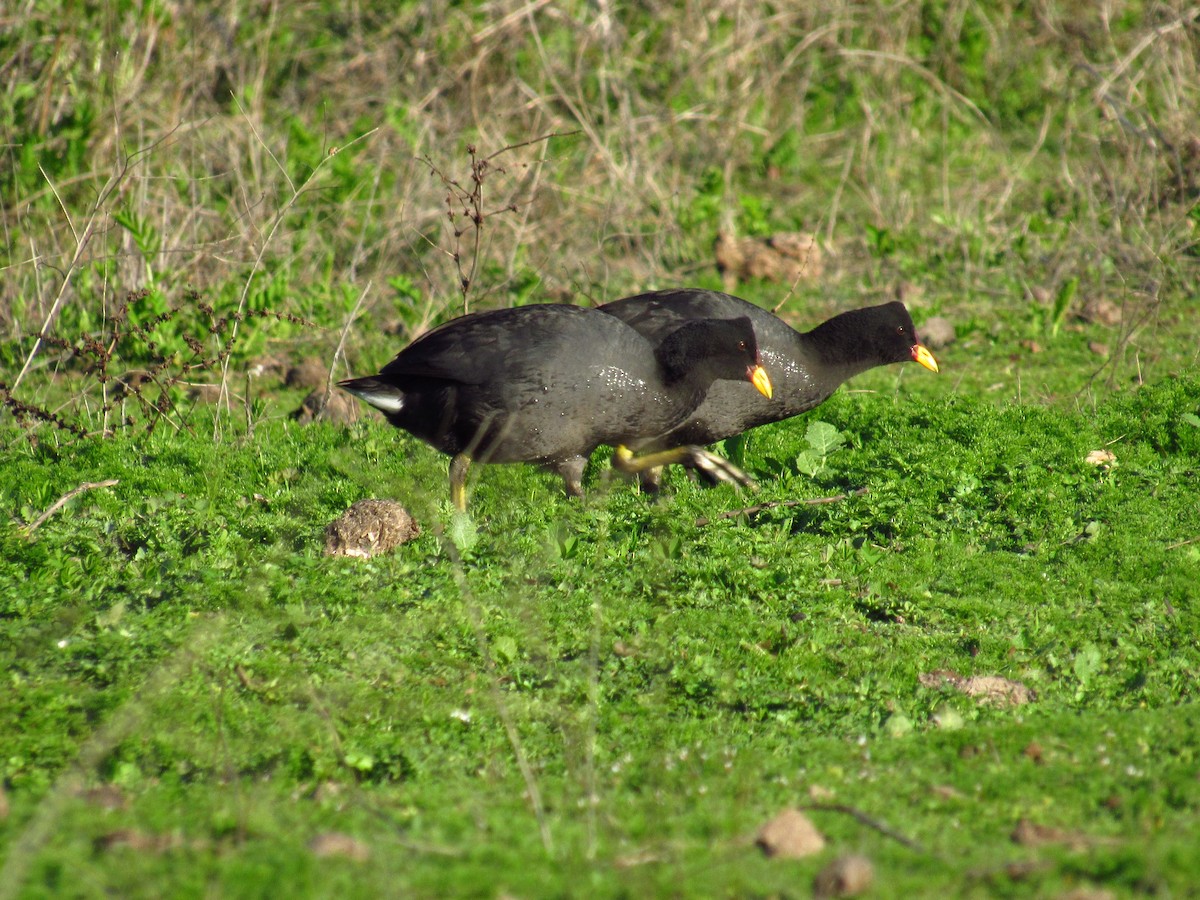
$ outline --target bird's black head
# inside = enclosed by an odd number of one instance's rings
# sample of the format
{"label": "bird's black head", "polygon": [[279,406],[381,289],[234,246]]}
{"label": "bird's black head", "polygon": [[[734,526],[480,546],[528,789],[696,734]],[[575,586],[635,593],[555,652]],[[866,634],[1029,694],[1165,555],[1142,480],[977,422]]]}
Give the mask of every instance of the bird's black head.
{"label": "bird's black head", "polygon": [[771,382],[759,362],[758,344],[751,320],[745,316],[729,319],[697,319],[686,322],[666,337],[659,346],[657,353],[659,361],[671,379],[695,378],[707,381],[722,379],[751,381],[757,389],[767,397],[771,396]]}
{"label": "bird's black head", "polygon": [[873,365],[881,365],[898,362],[915,361],[935,372],[939,370],[933,356],[920,342],[914,323],[905,305],[897,300],[884,304],[850,311],[834,317],[809,333],[834,361],[858,362]]}
{"label": "bird's black head", "polygon": [[904,304],[897,300],[871,309],[878,311],[877,324],[873,332],[876,345],[881,352],[886,352],[888,362],[915,361],[934,372],[938,372],[938,364],[928,349],[921,343],[914,324],[908,311]]}

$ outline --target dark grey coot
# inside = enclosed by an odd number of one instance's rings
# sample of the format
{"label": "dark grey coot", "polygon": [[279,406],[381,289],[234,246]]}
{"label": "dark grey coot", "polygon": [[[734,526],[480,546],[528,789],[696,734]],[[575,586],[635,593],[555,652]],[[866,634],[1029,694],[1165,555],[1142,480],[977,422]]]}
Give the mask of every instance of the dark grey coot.
{"label": "dark grey coot", "polygon": [[[921,343],[905,304],[894,302],[843,312],[807,332],[799,332],[770,312],[740,298],[713,290],[679,289],[645,293],[611,302],[597,308],[623,321],[653,342],[661,341],[683,323],[697,319],[745,317],[752,321],[762,365],[772,374],[773,396],[765,397],[736,382],[722,381],[714,384],[697,408],[676,426],[643,446],[654,450],[686,445],[707,445],[764,424],[796,416],[821,404],[847,379],[875,367],[912,360],[937,373],[938,365],[930,351]],[[642,477],[653,484],[658,472],[648,471]]]}
{"label": "dark grey coot", "polygon": [[[672,444],[664,439],[703,402],[705,394],[720,379],[743,380],[764,397],[771,397],[771,382],[759,361],[754,329],[747,316],[690,317],[648,339],[616,317],[595,309],[559,304],[539,304],[470,314],[453,320],[417,338],[375,376],[340,381],[338,385],[383,412],[390,422],[453,457],[450,468],[451,498],[457,508],[466,509],[466,477],[470,462],[539,464],[561,475],[568,495],[582,496],[581,478],[589,455],[601,444],[617,447],[613,465],[625,472],[640,473],[677,461],[697,465],[721,477],[738,478],[737,469],[702,448]],[[636,458],[630,450],[669,447],[669,452]]]}

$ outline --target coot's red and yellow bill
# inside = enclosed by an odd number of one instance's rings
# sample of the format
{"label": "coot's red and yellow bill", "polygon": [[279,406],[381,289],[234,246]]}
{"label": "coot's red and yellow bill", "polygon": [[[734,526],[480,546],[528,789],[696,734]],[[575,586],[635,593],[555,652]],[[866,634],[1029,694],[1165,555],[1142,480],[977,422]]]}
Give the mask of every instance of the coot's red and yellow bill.
{"label": "coot's red and yellow bill", "polygon": [[760,365],[749,368],[748,373],[750,380],[758,391],[768,399],[771,399],[773,395],[773,389],[768,375],[763,367]]}
{"label": "coot's red and yellow bill", "polygon": [[912,359],[935,373],[939,372],[939,366],[932,354],[924,345],[917,344],[912,347]]}

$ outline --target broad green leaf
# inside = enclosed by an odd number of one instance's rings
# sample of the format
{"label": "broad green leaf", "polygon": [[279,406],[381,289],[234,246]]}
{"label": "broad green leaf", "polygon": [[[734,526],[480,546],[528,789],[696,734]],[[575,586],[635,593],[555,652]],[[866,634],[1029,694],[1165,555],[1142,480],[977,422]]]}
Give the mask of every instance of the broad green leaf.
{"label": "broad green leaf", "polygon": [[814,452],[823,456],[827,456],[844,444],[845,439],[835,426],[825,422],[820,421],[809,424],[806,434],[806,439]]}

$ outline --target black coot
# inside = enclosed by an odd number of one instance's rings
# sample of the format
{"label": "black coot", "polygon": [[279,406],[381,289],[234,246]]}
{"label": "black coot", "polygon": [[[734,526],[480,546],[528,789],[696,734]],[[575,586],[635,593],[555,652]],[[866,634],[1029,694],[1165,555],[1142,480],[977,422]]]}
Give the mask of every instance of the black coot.
{"label": "black coot", "polygon": [[686,289],[645,293],[604,304],[599,309],[622,320],[652,341],[660,341],[684,322],[699,318],[747,317],[752,321],[763,366],[771,372],[774,391],[769,399],[735,382],[717,382],[707,393],[702,403],[674,428],[645,446],[656,448],[709,444],[765,424],[796,416],[824,402],[845,380],[877,366],[912,360],[937,373],[938,367],[934,357],[919,341],[913,322],[904,304],[896,302],[854,310],[837,315],[807,332],[799,332],[770,312],[734,296],[710,290]]}
{"label": "black coot", "polygon": [[466,507],[465,480],[470,461],[538,463],[562,475],[568,495],[582,495],[581,478],[588,456],[602,443],[619,448],[613,464],[631,473],[674,461],[699,461],[699,448],[682,447],[669,458],[632,458],[626,447],[667,446],[662,440],[696,408],[717,379],[741,379],[769,397],[772,384],[759,364],[753,325],[744,315],[723,318],[693,317],[664,329],[650,341],[614,316],[581,306],[545,304],[477,313],[455,319],[423,335],[407,347],[376,376],[342,381],[338,385],[384,412],[389,421],[453,457],[450,469],[451,498],[458,509]]}

